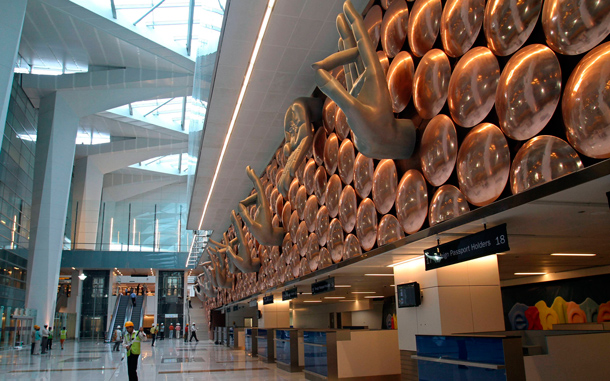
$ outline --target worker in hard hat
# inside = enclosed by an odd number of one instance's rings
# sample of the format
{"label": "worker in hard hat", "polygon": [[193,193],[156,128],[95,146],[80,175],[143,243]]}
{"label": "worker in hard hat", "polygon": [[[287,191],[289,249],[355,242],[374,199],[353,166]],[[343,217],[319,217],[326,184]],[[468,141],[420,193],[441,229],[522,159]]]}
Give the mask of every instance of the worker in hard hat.
{"label": "worker in hard hat", "polygon": [[32,355],[36,355],[40,354],[41,340],[42,338],[40,330],[40,326],[36,325],[34,325],[34,330],[32,333],[32,342],[31,353]]}
{"label": "worker in hard hat", "polygon": [[134,330],[134,325],[130,320],[124,324],[127,331],[124,337],[124,341],[123,344],[127,351],[127,355],[128,375],[130,381],[138,381],[137,369],[138,359],[141,352],[140,343],[145,340],[146,336],[142,330],[137,334]]}
{"label": "worker in hard hat", "polygon": [[120,351],[120,346],[122,342],[122,336],[121,326],[119,325],[118,324],[113,334],[112,341],[114,342],[114,346],[112,351]]}

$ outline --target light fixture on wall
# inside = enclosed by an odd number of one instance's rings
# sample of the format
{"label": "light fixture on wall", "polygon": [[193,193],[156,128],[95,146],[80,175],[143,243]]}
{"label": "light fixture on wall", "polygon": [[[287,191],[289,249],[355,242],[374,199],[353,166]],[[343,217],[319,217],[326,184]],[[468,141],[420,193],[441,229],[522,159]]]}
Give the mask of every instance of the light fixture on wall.
{"label": "light fixture on wall", "polygon": [[402,261],[392,264],[391,264],[386,267],[395,267],[404,264],[414,261],[415,261],[424,257],[425,256],[421,255],[419,256]]}
{"label": "light fixture on wall", "polygon": [[596,254],[590,253],[552,253],[551,256],[566,256],[585,257],[589,257],[596,256]]}
{"label": "light fixture on wall", "polygon": [[264,37],[275,2],[275,0],[269,0],[266,9],[261,25],[248,66],[237,101],[225,138],[220,154],[213,178],[211,183],[210,188],[203,210],[198,230],[202,230],[203,222],[215,185],[230,138],[242,104],[259,51]]}
{"label": "light fixture on wall", "polygon": [[83,281],[88,277],[83,273],[82,273],[77,277],[82,281]]}
{"label": "light fixture on wall", "polygon": [[546,273],[542,272],[517,272],[513,274],[515,275],[522,276],[531,276],[542,275],[546,275]]}

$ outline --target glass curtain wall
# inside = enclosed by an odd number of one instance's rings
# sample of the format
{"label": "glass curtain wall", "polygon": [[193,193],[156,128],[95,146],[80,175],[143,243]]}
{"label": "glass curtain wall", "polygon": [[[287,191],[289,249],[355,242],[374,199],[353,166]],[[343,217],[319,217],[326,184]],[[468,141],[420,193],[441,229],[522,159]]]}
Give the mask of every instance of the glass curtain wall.
{"label": "glass curtain wall", "polygon": [[38,111],[34,107],[19,84],[18,74],[13,82],[0,155],[0,247],[7,249],[27,249],[30,237],[30,225],[36,139]]}
{"label": "glass curtain wall", "polygon": [[188,213],[186,201],[186,183],[168,186],[119,202],[104,201],[101,206],[100,217],[101,222],[98,226],[98,249],[105,251],[181,252],[188,252],[194,233],[186,230],[187,215]]}

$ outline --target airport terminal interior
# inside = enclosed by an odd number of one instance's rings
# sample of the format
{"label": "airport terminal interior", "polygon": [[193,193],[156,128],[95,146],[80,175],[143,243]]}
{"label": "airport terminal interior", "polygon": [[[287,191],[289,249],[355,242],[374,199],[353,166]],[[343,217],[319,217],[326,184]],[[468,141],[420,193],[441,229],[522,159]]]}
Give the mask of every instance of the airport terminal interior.
{"label": "airport terminal interior", "polygon": [[610,0],[13,0],[0,3],[0,172],[0,379],[5,380],[521,380],[603,380],[610,374],[610,54]]}

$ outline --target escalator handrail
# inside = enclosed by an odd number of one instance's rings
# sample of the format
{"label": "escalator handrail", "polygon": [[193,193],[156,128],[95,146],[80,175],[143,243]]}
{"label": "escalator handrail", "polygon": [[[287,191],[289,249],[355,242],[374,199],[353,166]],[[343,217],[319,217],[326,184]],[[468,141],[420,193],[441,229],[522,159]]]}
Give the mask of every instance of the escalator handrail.
{"label": "escalator handrail", "polygon": [[110,327],[107,331],[106,340],[106,342],[110,342],[112,340],[112,336],[116,322],[116,318],[118,313],[119,305],[120,307],[120,302],[122,295],[119,294],[116,300],[114,309],[113,310],[113,316],[110,323]]}

